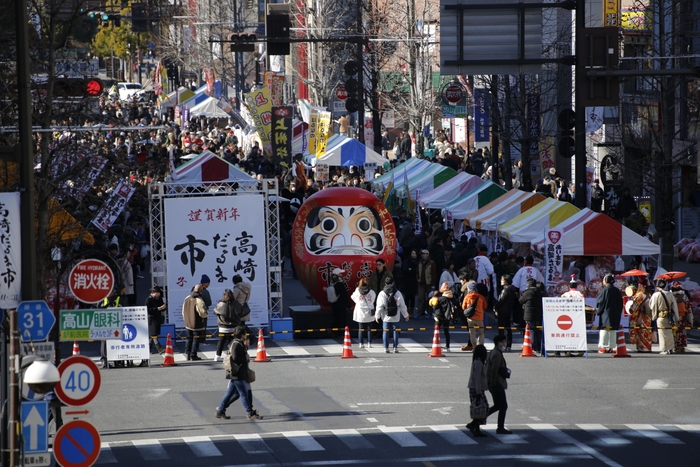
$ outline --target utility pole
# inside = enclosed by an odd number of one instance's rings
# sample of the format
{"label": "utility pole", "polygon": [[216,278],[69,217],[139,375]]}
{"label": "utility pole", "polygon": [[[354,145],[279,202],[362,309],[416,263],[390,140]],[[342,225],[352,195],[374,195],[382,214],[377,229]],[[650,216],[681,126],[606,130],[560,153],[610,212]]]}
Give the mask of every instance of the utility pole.
{"label": "utility pole", "polygon": [[585,104],[583,100],[586,90],[587,82],[584,52],[585,6],[585,0],[576,0],[575,23],[575,46],[576,64],[574,89],[575,99],[575,123],[574,127],[575,135],[575,153],[574,178],[575,182],[574,205],[581,209],[587,207],[586,184],[586,170],[587,160],[586,149]]}
{"label": "utility pole", "polygon": [[362,0],[356,0],[356,24],[358,39],[357,37],[356,52],[359,69],[358,76],[358,97],[359,105],[357,121],[358,131],[358,139],[361,143],[365,144],[364,133],[364,111],[365,107],[364,84],[364,71],[365,71],[363,55],[364,40],[363,33],[363,14],[362,10],[363,4]]}

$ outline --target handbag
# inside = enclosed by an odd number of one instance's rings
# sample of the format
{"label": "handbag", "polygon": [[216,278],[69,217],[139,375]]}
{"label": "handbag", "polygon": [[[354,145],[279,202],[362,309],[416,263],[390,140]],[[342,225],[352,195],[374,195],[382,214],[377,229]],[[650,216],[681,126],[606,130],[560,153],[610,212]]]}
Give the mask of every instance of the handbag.
{"label": "handbag", "polygon": [[255,371],[249,368],[248,371],[248,373],[245,381],[249,383],[255,382],[256,378],[256,376]]}
{"label": "handbag", "polygon": [[489,409],[488,403],[485,396],[479,394],[470,405],[470,417],[474,420],[481,420],[486,419]]}
{"label": "handbag", "polygon": [[241,317],[241,321],[246,321],[250,320],[250,316],[251,310],[247,302],[247,300],[242,306]]}

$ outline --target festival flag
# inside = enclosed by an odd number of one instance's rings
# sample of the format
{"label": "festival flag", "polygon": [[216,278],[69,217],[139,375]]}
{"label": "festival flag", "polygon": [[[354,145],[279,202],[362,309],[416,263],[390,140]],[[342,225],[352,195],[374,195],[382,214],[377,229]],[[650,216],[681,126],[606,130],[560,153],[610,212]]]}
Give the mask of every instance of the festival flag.
{"label": "festival flag", "polygon": [[392,171],[391,178],[388,184],[383,197],[382,201],[388,212],[393,215],[393,208],[395,199],[394,180],[394,175]]}

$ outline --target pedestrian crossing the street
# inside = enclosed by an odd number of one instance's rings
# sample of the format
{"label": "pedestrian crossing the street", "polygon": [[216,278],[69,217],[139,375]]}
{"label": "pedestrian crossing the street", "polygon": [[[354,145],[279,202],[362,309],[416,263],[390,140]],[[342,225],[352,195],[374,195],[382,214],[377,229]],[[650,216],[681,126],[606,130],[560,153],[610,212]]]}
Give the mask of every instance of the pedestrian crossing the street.
{"label": "pedestrian crossing the street", "polygon": [[485,438],[473,438],[463,426],[443,425],[396,427],[381,426],[373,428],[345,429],[221,435],[109,442],[102,442],[101,453],[96,464],[115,464],[127,459],[120,459],[128,449],[136,450],[140,459],[146,461],[172,460],[185,461],[190,458],[212,458],[227,455],[233,451],[241,452],[254,457],[265,454],[277,455],[290,452],[305,453],[336,450],[341,446],[351,451],[358,451],[410,448],[428,448],[438,453],[451,448],[477,449],[495,444],[546,446],[552,443],[586,448],[592,446],[597,448],[647,443],[661,445],[696,445],[700,439],[700,425],[667,424],[663,425],[633,424],[607,426],[595,424],[558,425],[540,423],[523,425],[508,425],[514,433],[510,435],[494,435],[497,426],[488,423],[481,429],[491,435]]}

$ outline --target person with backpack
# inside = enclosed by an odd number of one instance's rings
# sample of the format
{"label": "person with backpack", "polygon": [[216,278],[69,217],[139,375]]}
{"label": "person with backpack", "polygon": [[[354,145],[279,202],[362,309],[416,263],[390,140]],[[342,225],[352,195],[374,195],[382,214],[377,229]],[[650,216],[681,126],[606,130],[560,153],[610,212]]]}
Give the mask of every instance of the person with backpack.
{"label": "person with backpack", "polygon": [[450,321],[455,317],[457,308],[456,301],[453,295],[452,290],[448,282],[443,282],[439,290],[439,297],[433,297],[430,303],[433,307],[434,311],[434,319],[438,327],[441,327],[444,333],[445,349],[446,352],[450,352],[450,335],[449,331]]}
{"label": "person with backpack", "polygon": [[218,341],[216,351],[215,362],[219,362],[223,361],[222,356],[222,352],[231,335],[241,322],[240,318],[242,310],[242,306],[235,298],[231,289],[226,289],[220,301],[215,305],[214,313],[217,317],[218,331]]}
{"label": "person with backpack", "polygon": [[242,309],[239,323],[247,328],[246,322],[250,319],[250,312],[249,301],[252,289],[252,285],[250,283],[243,281],[241,275],[237,274],[233,276],[232,280],[234,287],[232,291],[234,299],[241,305]]}
{"label": "person with backpack", "polygon": [[229,354],[224,364],[226,371],[226,377],[229,381],[228,388],[216,410],[216,418],[229,420],[231,417],[226,414],[226,409],[234,402],[240,398],[246,412],[246,416],[248,420],[256,421],[264,419],[253,409],[252,392],[249,381],[250,375],[249,370],[248,339],[245,326],[237,326],[233,333],[233,340],[229,348]]}
{"label": "person with backpack", "polygon": [[520,311],[521,307],[519,300],[519,291],[512,283],[510,274],[504,274],[501,278],[501,283],[502,289],[498,299],[495,305],[495,314],[497,318],[498,334],[506,336],[506,344],[505,351],[508,352],[511,350],[512,342],[512,332],[511,325],[513,315],[521,315]]}
{"label": "person with backpack", "polygon": [[386,353],[391,353],[388,346],[389,340],[389,332],[393,332],[393,353],[398,353],[398,343],[399,337],[396,325],[400,319],[400,315],[404,317],[406,321],[409,321],[409,315],[402,294],[396,289],[393,278],[387,278],[385,286],[377,297],[375,319],[377,323],[381,319],[383,323],[383,344]]}
{"label": "person with backpack", "polygon": [[361,278],[356,289],[350,297],[355,304],[353,315],[353,319],[358,325],[358,338],[360,342],[360,348],[365,347],[364,336],[366,331],[367,341],[366,348],[370,348],[371,344],[372,324],[375,318],[374,316],[375,312],[374,304],[376,297],[375,292],[369,287],[367,278]]}
{"label": "person with backpack", "polygon": [[[487,306],[487,299],[477,291],[477,285],[474,281],[467,284],[467,293],[464,297],[462,304],[462,308],[467,319],[469,328],[470,340],[472,344],[479,344],[484,345],[485,339],[484,313]],[[478,343],[477,340],[477,330],[478,332]]]}

